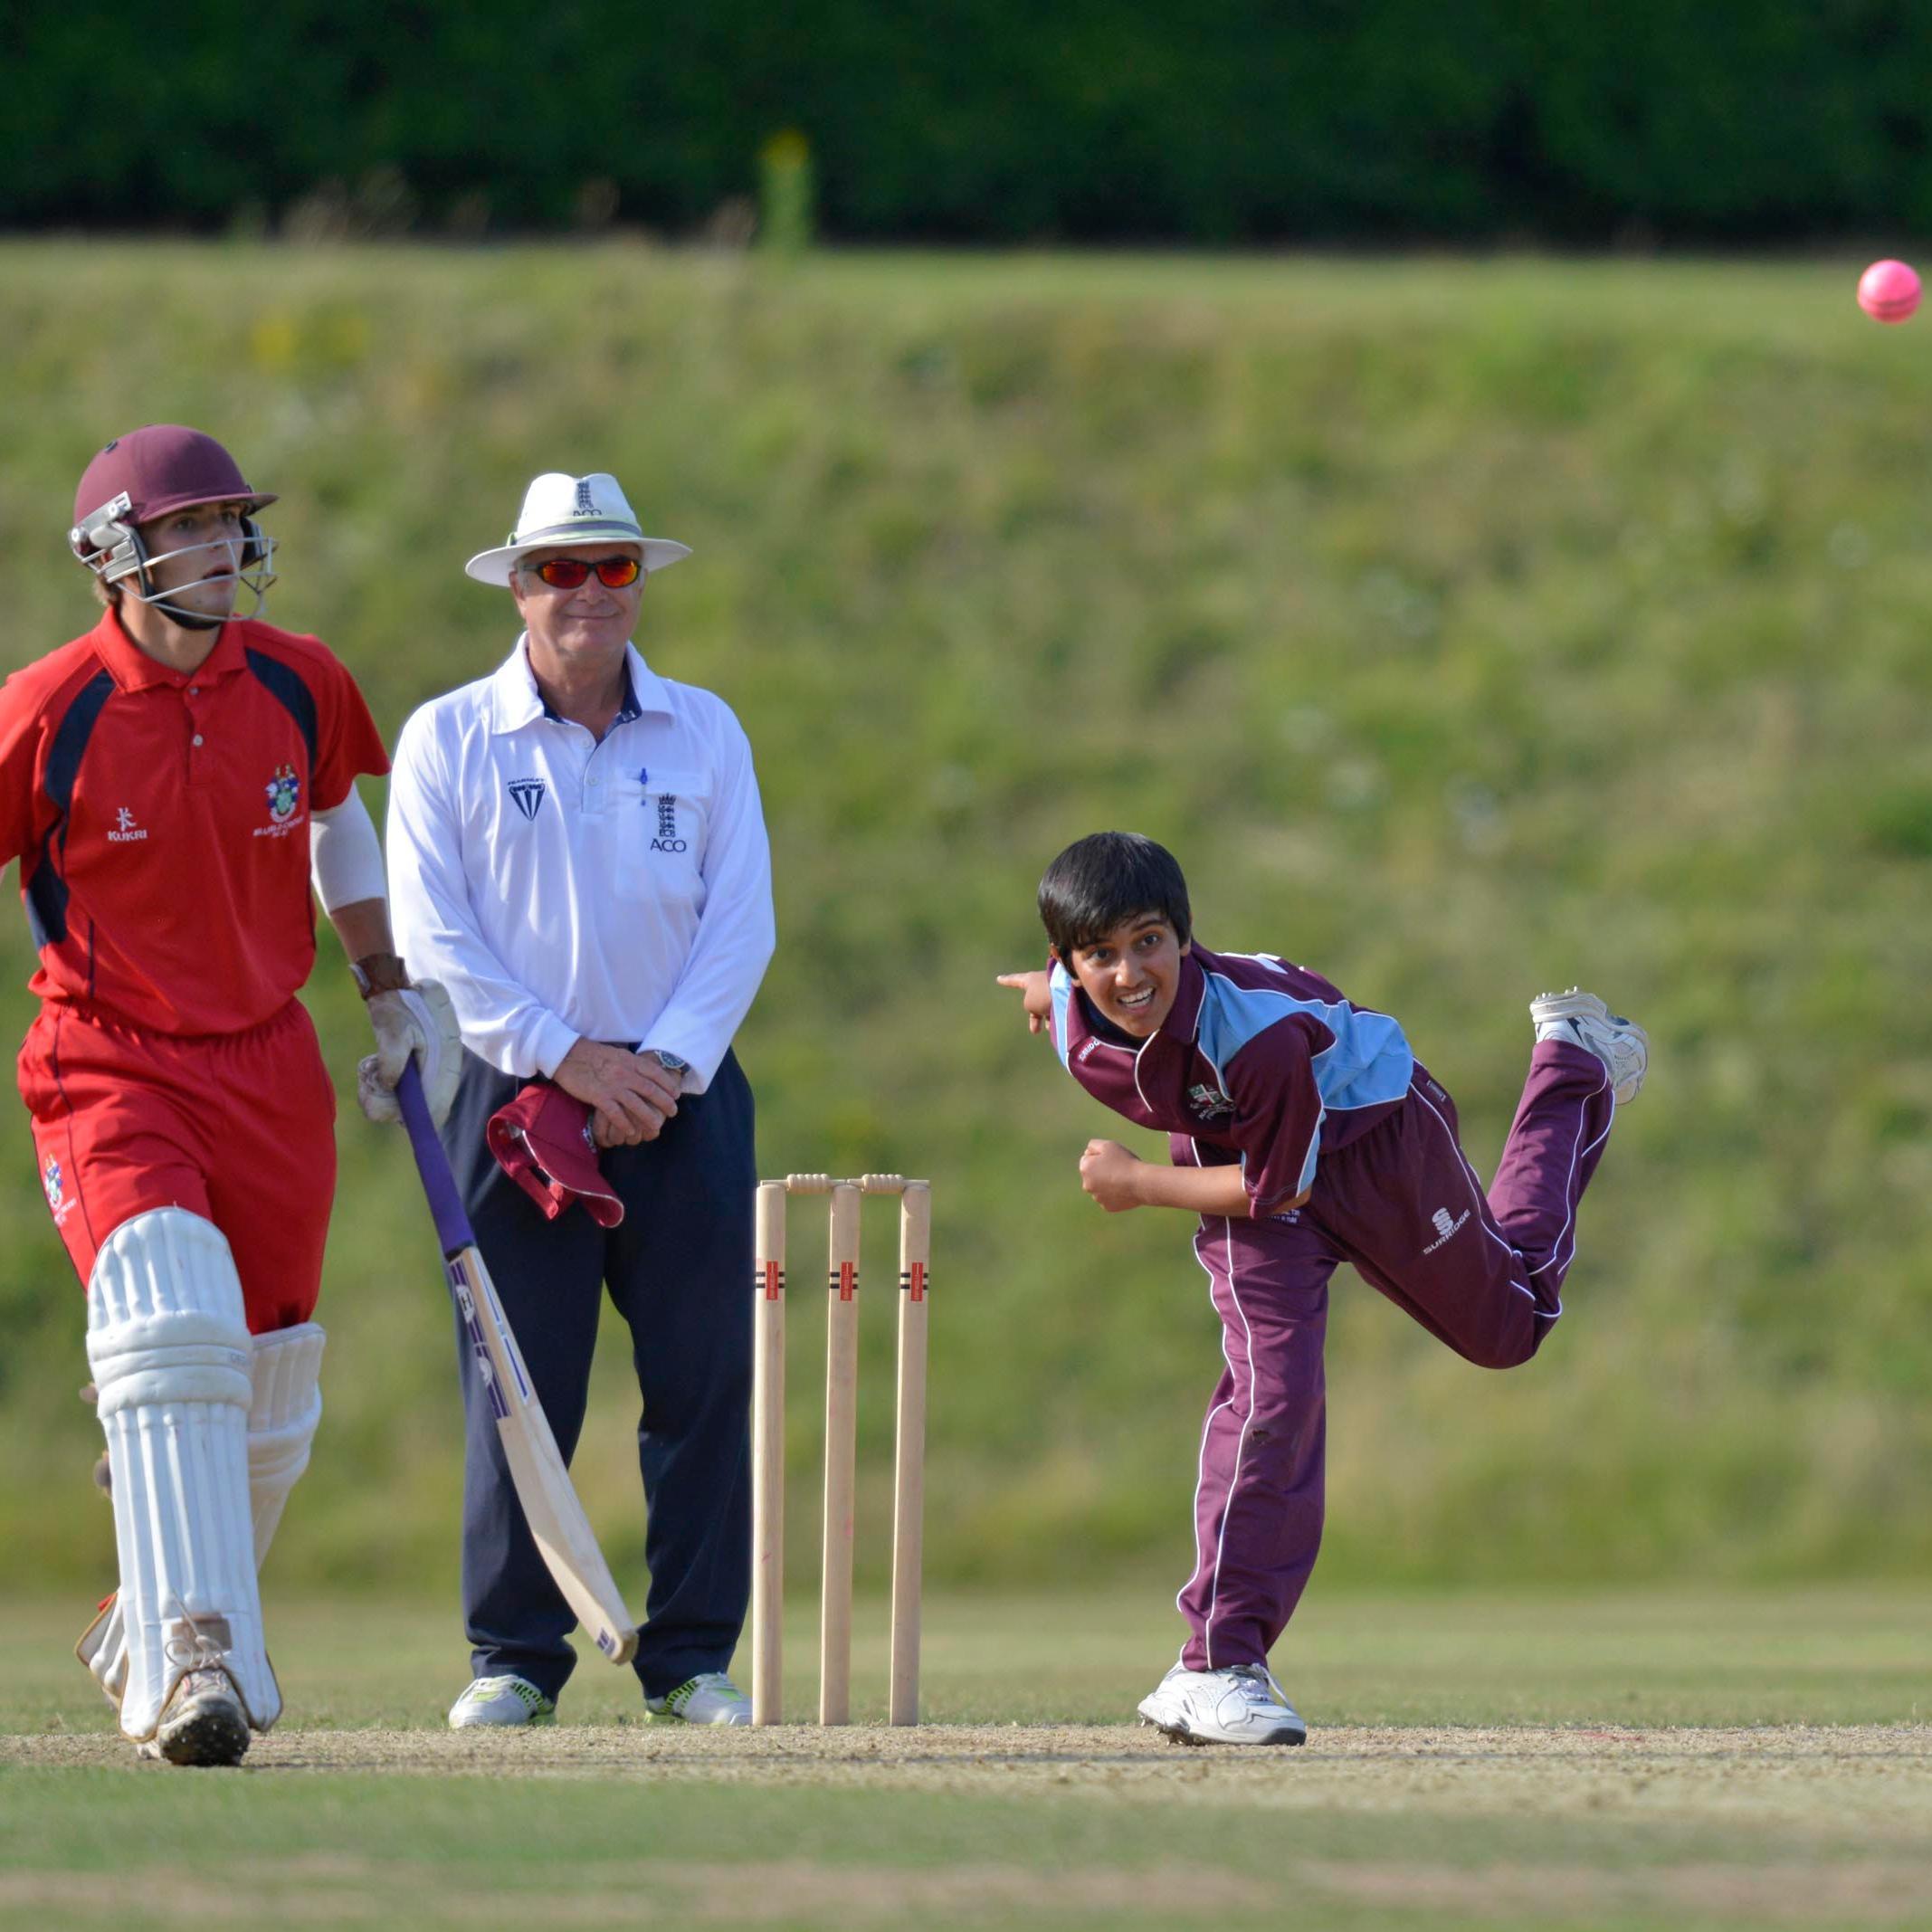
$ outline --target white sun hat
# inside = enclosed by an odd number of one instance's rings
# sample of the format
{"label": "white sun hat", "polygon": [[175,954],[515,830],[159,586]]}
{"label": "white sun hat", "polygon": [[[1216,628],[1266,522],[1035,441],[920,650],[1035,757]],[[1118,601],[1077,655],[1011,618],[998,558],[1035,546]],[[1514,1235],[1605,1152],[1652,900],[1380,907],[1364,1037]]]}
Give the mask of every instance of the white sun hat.
{"label": "white sun hat", "polygon": [[666,567],[692,554],[689,547],[674,540],[646,537],[614,477],[603,471],[578,477],[558,471],[538,475],[528,486],[517,525],[504,545],[474,555],[464,566],[468,576],[487,584],[508,586],[516,560],[531,550],[566,547],[625,545],[641,546],[645,575]]}

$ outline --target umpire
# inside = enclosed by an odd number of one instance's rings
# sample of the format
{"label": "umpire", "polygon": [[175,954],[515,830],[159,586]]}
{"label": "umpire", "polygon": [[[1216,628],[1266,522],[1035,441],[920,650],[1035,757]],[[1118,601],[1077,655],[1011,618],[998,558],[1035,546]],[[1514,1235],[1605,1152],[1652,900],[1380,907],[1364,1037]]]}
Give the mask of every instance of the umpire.
{"label": "umpire", "polygon": [[[396,941],[415,969],[446,984],[462,1026],[463,1075],[443,1136],[477,1236],[564,1455],[576,1446],[604,1287],[628,1326],[643,1406],[638,1433],[652,1585],[635,1662],[650,1716],[701,1724],[748,1723],[748,1701],[725,1674],[742,1626],[749,1588],[748,1407],[754,1102],[730,1047],[775,947],[768,847],[747,738],[719,698],[652,671],[632,641],[649,576],[690,554],[684,545],[645,536],[614,477],[538,475],[507,544],[471,558],[468,576],[509,589],[524,628],[494,673],[432,701],[410,717],[398,739],[389,802],[388,850]],[[474,1679],[450,1711],[452,1727],[549,1722],[576,1658],[566,1640],[575,1623],[529,1536],[468,1349],[459,1347],[467,1423],[462,1591]],[[511,1120],[586,1126],[614,1204],[519,1184],[489,1151],[489,1123],[512,1104]]]}

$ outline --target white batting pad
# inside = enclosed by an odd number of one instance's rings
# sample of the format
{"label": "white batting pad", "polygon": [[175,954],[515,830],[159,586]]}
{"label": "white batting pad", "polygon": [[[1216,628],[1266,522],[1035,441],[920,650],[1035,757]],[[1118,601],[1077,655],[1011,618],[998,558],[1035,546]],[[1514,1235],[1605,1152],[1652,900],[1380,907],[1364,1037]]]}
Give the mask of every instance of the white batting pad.
{"label": "white batting pad", "polygon": [[318,1379],[327,1336],[320,1325],[310,1322],[253,1337],[252,1395],[247,1426],[247,1451],[255,1562],[258,1571],[267,1555],[290,1490],[309,1465],[312,1441],[323,1409]]}
{"label": "white batting pad", "polygon": [[252,1397],[252,1344],[246,1327],[241,1289],[227,1242],[213,1224],[178,1208],[146,1213],[118,1227],[100,1249],[88,1290],[88,1350],[109,1453],[128,1658],[120,1715],[122,1733],[138,1741],[152,1737],[175,1682],[189,1669],[216,1662],[228,1672],[252,1725],[264,1730],[280,1713],[281,1699],[263,1642],[249,1500],[247,1425]]}
{"label": "white batting pad", "polygon": [[[311,1443],[322,1410],[318,1377],[327,1335],[319,1324],[306,1323],[253,1337],[252,1396],[248,1422],[247,1444],[254,1559],[258,1572],[266,1557],[290,1492],[308,1466]],[[118,1593],[78,1642],[76,1654],[96,1679],[109,1702],[119,1709],[125,1693],[128,1662],[123,1616]]]}

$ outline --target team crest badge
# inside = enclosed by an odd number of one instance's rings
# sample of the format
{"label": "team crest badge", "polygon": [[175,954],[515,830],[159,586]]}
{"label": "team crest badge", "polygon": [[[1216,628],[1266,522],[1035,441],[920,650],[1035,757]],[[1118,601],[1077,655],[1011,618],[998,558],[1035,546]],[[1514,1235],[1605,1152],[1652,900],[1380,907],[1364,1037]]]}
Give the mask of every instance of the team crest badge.
{"label": "team crest badge", "polygon": [[65,1194],[62,1169],[57,1157],[50,1154],[44,1164],[42,1175],[44,1193],[57,1225],[62,1223],[71,1204]]}
{"label": "team crest badge", "polygon": [[1190,1108],[1202,1118],[1211,1120],[1234,1112],[1233,1101],[1224,1092],[1204,1082],[1194,1085],[1187,1090]]}
{"label": "team crest badge", "polygon": [[285,764],[277,768],[265,787],[270,816],[277,825],[285,823],[297,810],[300,793],[300,780],[292,765]]}

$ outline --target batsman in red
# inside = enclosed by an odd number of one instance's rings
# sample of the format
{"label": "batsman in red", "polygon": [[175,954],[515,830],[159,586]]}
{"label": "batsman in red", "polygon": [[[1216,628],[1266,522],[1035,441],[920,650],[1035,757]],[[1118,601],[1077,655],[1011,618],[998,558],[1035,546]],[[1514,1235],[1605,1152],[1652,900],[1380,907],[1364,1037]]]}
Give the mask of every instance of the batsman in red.
{"label": "batsman in red", "polygon": [[378,1049],[362,1066],[363,1101],[379,1116],[412,1052],[445,1108],[456,1069],[453,1019],[438,987],[412,985],[391,945],[381,851],[355,781],[388,769],[383,745],[353,680],[323,643],[235,614],[244,588],[261,607],[274,546],[256,519],[274,497],[252,489],[223,445],[193,429],[159,424],[116,439],[91,461],[80,482],[70,540],[103,606],[92,629],[14,674],[0,689],[0,866],[15,858],[40,964],[30,984],[41,1004],[17,1061],[42,1187],[86,1293],[87,1347],[107,1451],[121,1583],[79,1646],[135,1744],[172,1764],[233,1764],[281,1708],[264,1643],[256,1574],[317,1426],[323,1331],[313,1320],[335,1175],[333,1088],[298,992],[316,961],[312,889],[330,916],[366,999]]}

